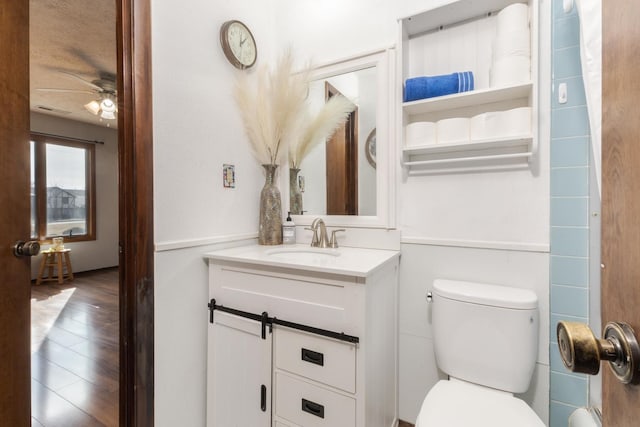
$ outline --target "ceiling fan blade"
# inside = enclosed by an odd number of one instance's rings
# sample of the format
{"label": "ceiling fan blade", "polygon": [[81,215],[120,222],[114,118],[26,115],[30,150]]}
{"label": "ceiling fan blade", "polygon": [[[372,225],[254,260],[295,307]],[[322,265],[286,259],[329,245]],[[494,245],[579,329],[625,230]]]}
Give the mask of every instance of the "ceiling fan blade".
{"label": "ceiling fan blade", "polygon": [[95,95],[95,91],[85,90],[68,89],[58,88],[38,88],[35,90],[43,92],[65,93],[82,93],[86,94]]}
{"label": "ceiling fan blade", "polygon": [[88,86],[89,86],[98,91],[102,92],[103,88],[75,74],[69,72],[63,71],[58,71],[62,74],[66,75],[79,81],[83,83]]}

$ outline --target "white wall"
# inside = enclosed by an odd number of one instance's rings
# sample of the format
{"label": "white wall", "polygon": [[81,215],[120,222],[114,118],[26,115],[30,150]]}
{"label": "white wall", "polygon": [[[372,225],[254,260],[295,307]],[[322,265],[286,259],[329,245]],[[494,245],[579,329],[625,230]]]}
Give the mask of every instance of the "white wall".
{"label": "white wall", "polygon": [[[278,55],[273,49],[273,27],[271,2],[254,0],[231,2],[219,0],[193,0],[188,5],[158,0],[152,0],[152,48],[154,147],[154,230],[156,246],[155,292],[155,418],[157,426],[205,426],[207,291],[206,265],[201,255],[212,248],[208,243],[234,235],[257,236],[259,194],[265,180],[262,170],[251,154],[232,95],[234,76],[237,71],[225,58],[219,43],[219,28],[226,20],[237,19],[247,24],[256,39],[258,51],[258,67]],[[225,162],[236,166],[236,189],[224,189],[222,183],[222,167]]]}
{"label": "white wall", "polygon": [[[223,21],[234,18],[247,22],[258,41],[259,60],[276,57],[276,46],[294,45],[296,56],[311,55],[317,64],[393,45],[397,36],[396,18],[448,1],[326,0],[282,0],[233,2],[194,0],[187,8],[153,0],[154,176],[156,261],[155,404],[157,426],[185,425],[203,426],[205,418],[206,322],[206,265],[201,257],[213,242],[256,235],[259,192],[265,178],[251,155],[230,93],[234,73],[219,48],[218,31]],[[400,295],[400,418],[414,422],[418,403],[438,376],[432,353],[424,293],[436,276],[500,283],[535,289],[541,302],[541,319],[546,319],[548,284],[548,184],[548,141],[541,141],[540,167],[530,171],[430,176],[398,180],[398,225],[406,238],[402,248]],[[545,421],[548,403],[548,362],[546,354],[548,327],[543,324],[537,374],[526,398]],[[222,163],[236,164],[237,189],[222,189]],[[542,84],[540,105],[548,104],[548,82]],[[548,112],[542,112],[541,126],[548,126]],[[281,191],[288,188],[288,177],[282,180]],[[480,248],[451,247],[466,245]]]}
{"label": "white wall", "polygon": [[[65,247],[71,249],[71,259],[74,272],[85,271],[116,266],[118,265],[118,143],[117,130],[38,113],[31,113],[31,130],[56,135],[83,139],[104,141],[104,144],[95,144],[96,166],[96,240],[92,241],[72,243],[65,242]],[[36,278],[41,261],[41,255],[31,260],[32,278]]]}
{"label": "white wall", "polygon": [[[543,106],[539,120],[541,139],[539,157],[531,168],[515,171],[447,174],[401,177],[398,182],[397,219],[403,238],[400,277],[400,385],[400,418],[414,423],[423,396],[440,376],[434,361],[425,294],[435,278],[465,279],[533,289],[539,297],[541,326],[537,369],[532,387],[524,397],[534,408],[543,420],[548,420],[548,327],[549,166],[549,111],[549,2],[541,2],[541,36],[539,105]],[[407,0],[398,2],[361,0],[345,3],[338,0],[319,2],[308,0],[275,0],[278,9],[276,33],[278,44],[293,43],[299,51],[312,53],[317,62],[325,62],[391,45],[396,42],[397,32],[396,19],[450,2]]]}

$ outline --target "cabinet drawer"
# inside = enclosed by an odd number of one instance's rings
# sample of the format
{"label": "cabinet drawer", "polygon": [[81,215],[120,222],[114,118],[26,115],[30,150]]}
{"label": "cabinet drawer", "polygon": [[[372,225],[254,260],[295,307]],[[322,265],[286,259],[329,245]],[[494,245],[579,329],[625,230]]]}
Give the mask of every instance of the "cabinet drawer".
{"label": "cabinet drawer", "polygon": [[356,348],[354,344],[345,343],[308,333],[296,331],[280,327],[274,330],[275,350],[275,364],[277,368],[288,371],[343,390],[355,394],[356,370]]}
{"label": "cabinet drawer", "polygon": [[281,372],[276,372],[275,412],[277,416],[305,427],[355,427],[356,400],[351,398],[328,390]]}

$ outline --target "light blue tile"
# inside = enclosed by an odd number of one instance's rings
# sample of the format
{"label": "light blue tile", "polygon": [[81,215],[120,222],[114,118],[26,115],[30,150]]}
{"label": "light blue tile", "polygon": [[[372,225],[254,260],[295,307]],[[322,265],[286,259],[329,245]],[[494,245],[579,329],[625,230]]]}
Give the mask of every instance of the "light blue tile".
{"label": "light blue tile", "polygon": [[[586,97],[583,79],[581,75],[576,77],[557,79],[555,80],[553,86],[554,89],[552,95],[552,109],[580,106],[586,105]],[[558,100],[559,84],[565,83],[567,87],[567,102],[564,104],[560,104]]]}
{"label": "light blue tile", "polygon": [[588,166],[589,162],[590,138],[586,136],[581,137],[577,137],[551,140],[551,152],[550,159],[551,167],[565,167]]}
{"label": "light blue tile", "polygon": [[553,0],[553,18],[556,19],[560,19],[565,18],[568,16],[577,14],[577,11],[575,5],[569,13],[565,13],[563,9],[563,0]]}
{"label": "light blue tile", "polygon": [[573,226],[586,227],[588,226],[589,204],[589,200],[586,196],[581,198],[551,198],[551,226]]}
{"label": "light blue tile", "polygon": [[589,281],[589,269],[588,258],[576,258],[556,256],[551,256],[550,268],[551,274],[551,283],[559,285],[567,285],[584,287],[588,287]]}
{"label": "light blue tile", "polygon": [[578,228],[552,227],[551,232],[551,254],[556,255],[582,257],[587,257],[589,254],[589,230],[586,228]]}
{"label": "light blue tile", "polygon": [[589,120],[587,109],[585,105],[576,107],[559,108],[552,111],[551,125],[551,129],[552,138],[564,138],[590,135]]}
{"label": "light blue tile", "polygon": [[558,285],[552,285],[551,288],[550,304],[551,312],[559,314],[569,315],[579,317],[588,317],[588,308],[589,303],[588,298],[588,288],[571,287]]}
{"label": "light blue tile", "polygon": [[553,35],[553,49],[559,49],[579,45],[579,41],[580,23],[577,14],[569,14],[554,20]]}
{"label": "light blue tile", "polygon": [[589,194],[589,184],[588,175],[589,171],[587,167],[579,167],[575,168],[553,168],[551,171],[551,197],[587,197]]}
{"label": "light blue tile", "polygon": [[582,74],[579,45],[572,47],[555,50],[553,52],[553,62],[552,66],[553,70],[553,79],[558,79],[579,76]]}
{"label": "light blue tile", "polygon": [[561,402],[551,401],[550,404],[549,423],[549,427],[567,427],[568,423],[568,419],[572,412],[579,408],[571,405],[567,405]]}
{"label": "light blue tile", "polygon": [[568,375],[575,376],[581,378],[587,378],[587,374],[573,373],[566,368],[563,363],[560,355],[557,343],[553,342],[549,344],[549,355],[550,367],[551,371]]}
{"label": "light blue tile", "polygon": [[562,315],[553,313],[550,314],[549,332],[550,342],[553,343],[557,343],[557,332],[556,334],[557,323],[562,320],[575,322],[586,323],[588,324],[588,319],[583,317],[578,317],[566,315]]}
{"label": "light blue tile", "polygon": [[558,344],[554,342],[549,344],[549,353],[550,369],[555,372],[566,373],[571,372],[566,370],[562,361],[559,351]]}
{"label": "light blue tile", "polygon": [[551,372],[550,377],[550,398],[551,400],[564,403],[578,407],[585,406],[587,403],[587,395],[588,383],[586,378],[581,378],[554,372]]}

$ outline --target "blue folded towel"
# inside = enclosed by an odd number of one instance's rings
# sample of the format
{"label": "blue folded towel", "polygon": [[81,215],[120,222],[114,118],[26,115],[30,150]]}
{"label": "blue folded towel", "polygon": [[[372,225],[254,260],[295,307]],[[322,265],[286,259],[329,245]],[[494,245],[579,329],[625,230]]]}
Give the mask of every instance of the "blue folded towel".
{"label": "blue folded towel", "polygon": [[407,79],[405,85],[404,102],[406,102],[469,91],[474,90],[474,75],[470,70],[465,72],[458,72],[447,75],[431,76],[419,77]]}

